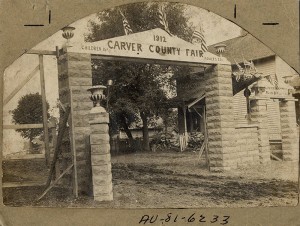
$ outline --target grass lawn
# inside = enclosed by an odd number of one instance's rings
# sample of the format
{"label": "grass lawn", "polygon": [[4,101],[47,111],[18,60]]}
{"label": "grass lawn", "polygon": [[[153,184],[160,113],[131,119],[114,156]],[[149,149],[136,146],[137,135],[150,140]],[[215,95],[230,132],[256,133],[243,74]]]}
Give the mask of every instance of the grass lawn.
{"label": "grass lawn", "polygon": [[[92,197],[84,196],[74,199],[70,188],[55,187],[39,202],[34,201],[43,192],[44,186],[33,186],[9,188],[3,188],[4,205],[12,206],[37,206],[60,207],[94,207],[117,208],[179,208],[202,207],[244,207],[267,206],[293,206],[298,204],[298,163],[272,161],[266,165],[256,165],[244,167],[222,173],[213,173],[208,171],[204,159],[199,160],[196,152],[177,152],[145,152],[122,155],[112,157],[113,188],[114,194],[114,201],[105,203],[95,202]],[[42,158],[35,160],[8,160],[3,162],[3,182],[36,181],[45,182],[49,173]]]}

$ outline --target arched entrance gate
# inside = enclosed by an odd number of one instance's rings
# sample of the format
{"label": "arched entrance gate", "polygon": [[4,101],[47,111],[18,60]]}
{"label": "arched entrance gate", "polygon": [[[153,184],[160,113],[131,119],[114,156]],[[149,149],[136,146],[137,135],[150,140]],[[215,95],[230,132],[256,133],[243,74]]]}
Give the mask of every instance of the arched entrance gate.
{"label": "arched entrance gate", "polygon": [[232,75],[230,62],[223,58],[208,52],[203,53],[199,47],[169,34],[160,28],[91,43],[69,43],[58,51],[59,98],[63,105],[70,105],[70,118],[69,125],[74,167],[73,176],[74,194],[88,192],[92,186],[95,200],[112,200],[112,183],[109,140],[108,131],[108,115],[104,112],[95,112],[90,115],[91,105],[87,89],[92,86],[92,59],[111,60],[120,60],[150,63],[184,65],[203,68],[203,74],[205,78],[200,88],[205,91],[206,110],[207,118],[208,148],[211,160],[210,164],[211,170],[222,170],[234,166],[235,152],[235,134],[234,119],[232,115],[232,98],[233,94],[232,87]]}

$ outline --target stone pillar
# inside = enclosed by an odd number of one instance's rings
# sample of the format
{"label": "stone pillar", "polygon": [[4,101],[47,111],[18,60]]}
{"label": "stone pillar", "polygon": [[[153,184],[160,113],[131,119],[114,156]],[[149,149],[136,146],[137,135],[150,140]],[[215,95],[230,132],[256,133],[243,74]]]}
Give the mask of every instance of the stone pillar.
{"label": "stone pillar", "polygon": [[100,107],[94,107],[91,111],[89,116],[91,131],[90,139],[91,149],[91,159],[92,171],[93,191],[94,201],[112,201],[113,199],[112,183],[111,162],[110,150],[109,135],[109,129],[108,125],[109,121],[109,114],[105,112],[104,108]]}
{"label": "stone pillar", "polygon": [[298,161],[299,159],[299,139],[297,127],[296,122],[296,118],[295,101],[293,100],[284,100],[279,103],[280,109],[281,128],[282,138],[282,146],[283,160],[286,161]]}
{"label": "stone pillar", "polygon": [[205,89],[206,93],[206,110],[207,122],[208,144],[210,163],[210,169],[213,171],[220,171],[232,169],[237,167],[237,154],[235,130],[235,124],[233,114],[233,102],[232,79],[232,71],[230,65],[216,65],[209,68],[205,71],[206,83]]}
{"label": "stone pillar", "polygon": [[258,127],[258,139],[259,159],[260,163],[265,163],[270,162],[270,151],[269,136],[268,132],[267,103],[268,98],[261,98],[257,97],[256,99],[251,100],[251,117],[252,121],[256,123]]}
{"label": "stone pillar", "polygon": [[87,89],[91,87],[92,83],[92,72],[91,57],[89,54],[69,53],[67,52],[67,48],[63,48],[60,52],[58,60],[59,97],[60,100],[63,105],[69,105],[71,108],[69,120],[69,130],[68,132],[70,137],[69,148],[65,148],[63,151],[68,159],[67,164],[71,164],[73,162],[75,166],[73,172],[73,183],[77,178],[78,190],[78,194],[89,194],[91,190],[91,180],[90,157],[90,148],[89,143],[90,127],[88,117],[91,107],[91,103],[88,94]]}

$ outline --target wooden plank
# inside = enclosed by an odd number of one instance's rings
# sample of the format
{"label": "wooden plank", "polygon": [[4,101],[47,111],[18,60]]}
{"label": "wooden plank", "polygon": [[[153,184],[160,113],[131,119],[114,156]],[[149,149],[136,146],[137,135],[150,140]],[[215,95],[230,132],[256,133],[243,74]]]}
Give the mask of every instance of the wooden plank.
{"label": "wooden plank", "polygon": [[17,124],[15,125],[3,125],[3,129],[30,129],[39,128],[43,128],[43,124]]}
{"label": "wooden plank", "polygon": [[199,162],[202,155],[206,145],[206,143],[205,145],[206,141],[205,139],[204,142],[203,142],[199,152],[198,160]]}
{"label": "wooden plank", "polygon": [[48,120],[46,95],[45,86],[45,77],[44,72],[43,55],[39,55],[39,60],[40,78],[41,91],[42,101],[43,119],[43,125],[44,139],[45,151],[45,155],[46,165],[49,166],[50,160],[50,150],[49,143],[48,124],[47,122]]}
{"label": "wooden plank", "polygon": [[[14,125],[3,125],[3,129],[30,129],[39,128],[43,128],[43,124],[16,124]],[[52,124],[48,124],[48,128],[53,128],[53,125]]]}
{"label": "wooden plank", "polygon": [[[186,112],[187,108],[186,110],[186,106],[183,106],[183,114],[184,122],[183,120],[184,124],[184,134],[183,134],[185,138],[187,135],[187,121],[186,116],[187,118]],[[183,150],[180,151],[184,151],[185,148],[185,146]],[[187,140],[186,141],[187,143]]]}
{"label": "wooden plank", "polygon": [[25,54],[30,54],[45,55],[55,55],[55,57],[57,53],[56,52],[56,51],[39,50],[27,50],[29,51],[25,52]]}
{"label": "wooden plank", "polygon": [[3,182],[2,187],[5,188],[10,188],[25,187],[40,186],[44,186],[45,184],[45,182],[43,181],[28,181],[26,182]]}
{"label": "wooden plank", "polygon": [[[72,176],[73,182],[73,193],[76,198],[78,197],[78,184],[77,167],[76,150],[75,143],[74,134],[73,134],[75,130],[74,127],[73,119],[73,115],[71,113],[70,122],[69,124],[71,128],[70,137],[71,143],[72,157],[72,161],[74,166],[73,173],[73,178]],[[72,89],[70,89],[70,106],[71,112],[74,112],[73,107],[73,96]]]}
{"label": "wooden plank", "polygon": [[271,157],[278,161],[283,161],[283,160],[272,154],[271,153]]}
{"label": "wooden plank", "polygon": [[66,128],[66,123],[67,123],[70,111],[70,107],[67,107],[66,111],[62,119],[60,120],[59,125],[58,135],[56,145],[54,152],[53,160],[51,164],[50,169],[49,175],[46,185],[47,188],[50,185],[53,175],[55,168],[56,163],[60,150],[63,138],[64,133]]}
{"label": "wooden plank", "polygon": [[205,98],[205,92],[203,91],[200,97],[195,100],[191,103],[187,105],[187,108],[190,108],[200,101],[204,98]]}
{"label": "wooden plank", "polygon": [[44,158],[44,154],[29,154],[20,152],[18,153],[12,154],[5,156],[3,156],[3,159],[4,161],[7,160],[13,161],[16,160],[33,159],[42,159]]}
{"label": "wooden plank", "polygon": [[34,75],[38,72],[39,68],[39,66],[38,66],[29,74],[28,74],[26,78],[10,93],[12,94],[9,94],[7,98],[5,98],[3,102],[3,106],[5,106],[19,91],[24,87],[26,83],[32,79]]}
{"label": "wooden plank", "polygon": [[204,108],[204,113],[203,111],[204,117],[204,127],[205,143],[204,141],[205,145],[205,151],[206,163],[209,170],[210,170],[210,163],[208,151],[208,140],[207,125],[207,121],[206,108]]}
{"label": "wooden plank", "polygon": [[70,171],[73,166],[73,164],[69,166],[56,180],[47,188],[37,200],[38,201],[44,197],[54,186],[67,172],[68,174],[69,169]]}

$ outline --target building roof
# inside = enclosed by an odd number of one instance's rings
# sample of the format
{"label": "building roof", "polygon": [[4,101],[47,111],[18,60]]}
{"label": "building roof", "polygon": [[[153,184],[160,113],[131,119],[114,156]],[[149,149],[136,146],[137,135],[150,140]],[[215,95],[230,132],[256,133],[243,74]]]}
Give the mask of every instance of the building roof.
{"label": "building roof", "polygon": [[291,81],[289,84],[294,87],[300,87],[300,77],[299,76],[295,76]]}
{"label": "building roof", "polygon": [[208,47],[208,51],[215,54],[216,52],[215,48],[213,47],[217,44],[226,44],[226,49],[222,56],[225,57],[233,64],[235,63],[235,60],[239,63],[244,61],[244,59],[248,60],[253,60],[265,58],[271,56],[275,56],[275,53],[270,49],[250,34],[246,33],[244,35],[215,44]]}

